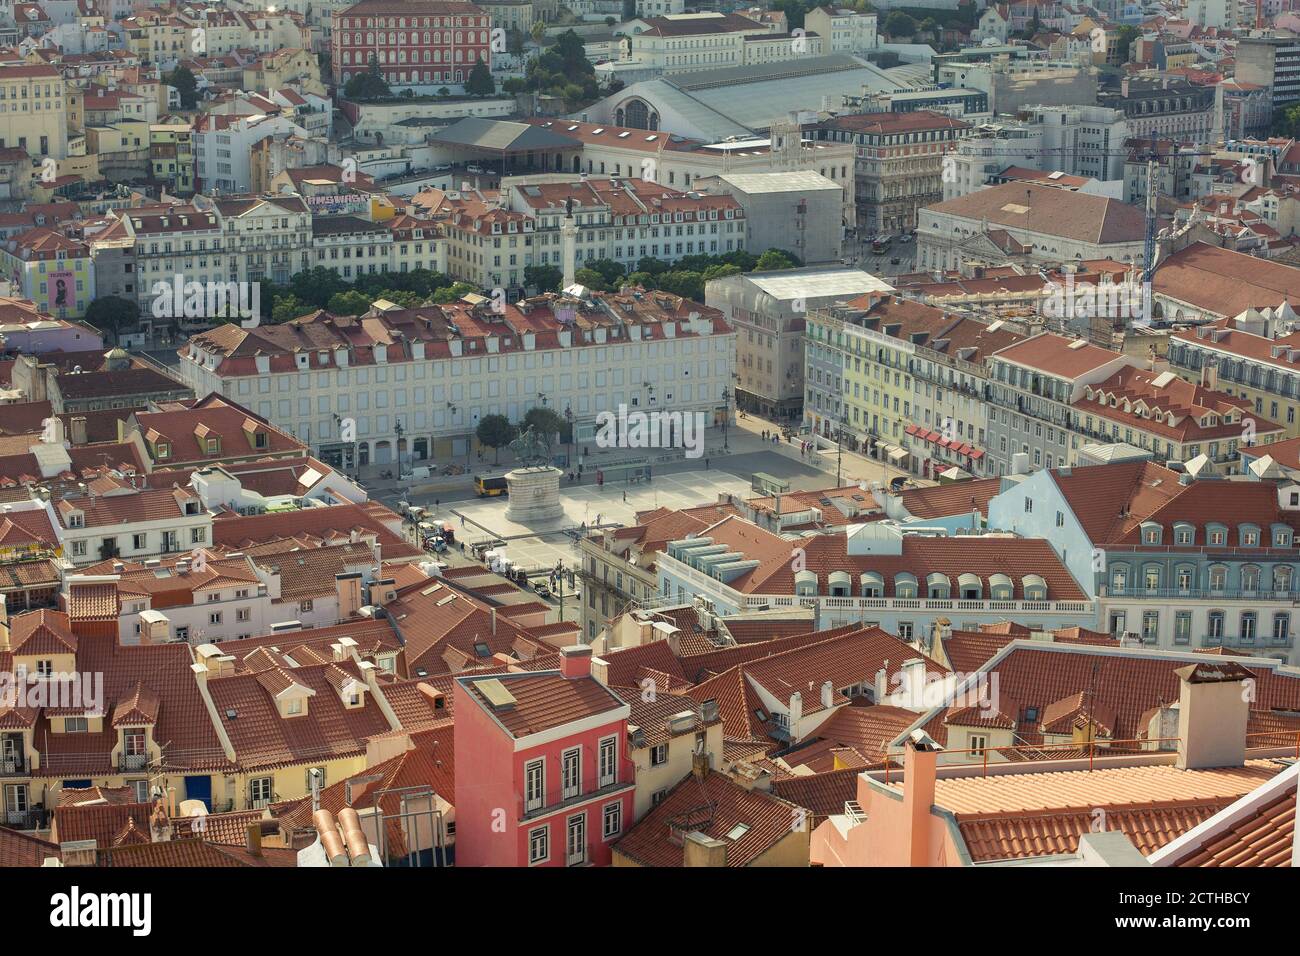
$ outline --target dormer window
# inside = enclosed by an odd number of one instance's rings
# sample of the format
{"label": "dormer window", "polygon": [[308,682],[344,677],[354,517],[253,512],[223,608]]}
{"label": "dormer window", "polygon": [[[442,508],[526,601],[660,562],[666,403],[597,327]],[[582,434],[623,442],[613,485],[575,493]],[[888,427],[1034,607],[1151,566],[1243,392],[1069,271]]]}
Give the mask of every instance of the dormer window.
{"label": "dormer window", "polygon": [[205,440],[206,454],[211,455],[215,455],[219,453],[220,449],[220,439],[216,437],[210,437]]}
{"label": "dormer window", "polygon": [[303,714],[303,699],[299,697],[287,699],[285,706],[285,712],[286,716],[294,716]]}
{"label": "dormer window", "polygon": [[53,663],[52,659],[38,659],[36,663],[36,672],[39,677],[49,677],[53,675]]}
{"label": "dormer window", "polygon": [[268,435],[264,432],[256,432],[254,435],[254,447],[258,449],[265,449],[268,445]]}
{"label": "dormer window", "polygon": [[84,527],[84,518],[81,512],[75,512],[68,515],[68,528],[80,528]]}
{"label": "dormer window", "polygon": [[160,459],[166,459],[170,457],[170,443],[165,442],[161,442],[156,445],[156,458]]}

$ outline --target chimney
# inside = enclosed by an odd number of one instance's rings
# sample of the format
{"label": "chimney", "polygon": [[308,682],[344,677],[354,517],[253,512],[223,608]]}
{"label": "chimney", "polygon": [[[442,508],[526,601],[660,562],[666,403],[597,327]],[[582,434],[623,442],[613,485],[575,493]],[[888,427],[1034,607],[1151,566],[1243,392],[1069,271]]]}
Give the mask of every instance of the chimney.
{"label": "chimney", "polygon": [[66,867],[92,867],[97,865],[97,841],[93,839],[64,842],[60,844],[60,855],[62,859],[62,865]]}
{"label": "chimney", "polygon": [[608,686],[609,681],[608,674],[608,665],[607,661],[600,657],[591,657],[591,676],[604,686]]}
{"label": "chimney", "polygon": [[902,666],[902,686],[907,706],[920,708],[924,706],[924,701],[927,677],[925,660],[921,658],[913,658],[904,662]]}
{"label": "chimney", "polygon": [[71,419],[71,444],[77,446],[83,445],[87,444],[87,424],[85,416],[76,416]]}
{"label": "chimney", "polygon": [[697,830],[683,836],[683,865],[687,867],[726,867],[727,846],[724,841],[713,839]]}
{"label": "chimney", "polygon": [[932,806],[935,792],[937,757],[942,748],[920,729],[912,732],[905,745],[903,800],[910,833],[908,842],[909,854],[907,865],[915,867],[928,865]]}
{"label": "chimney", "polygon": [[246,829],[246,849],[250,856],[261,858],[262,854],[262,839],[261,826],[260,822],[249,823]]}
{"label": "chimney", "polygon": [[834,686],[832,682],[828,680],[823,683],[821,687],[821,707],[830,710],[834,705]]}
{"label": "chimney", "polygon": [[370,600],[372,604],[381,607],[385,607],[396,599],[396,591],[395,578],[373,580],[370,585]]}
{"label": "chimney", "polygon": [[797,727],[801,721],[802,715],[802,693],[796,692],[789,697],[788,710],[788,721],[791,741],[794,741]]}
{"label": "chimney", "polygon": [[1177,768],[1192,769],[1244,766],[1247,721],[1254,680],[1253,673],[1238,663],[1230,662],[1198,662],[1176,670],[1180,682]]}
{"label": "chimney", "polygon": [[351,866],[368,866],[371,859],[367,840],[362,829],[357,811],[351,807],[345,807],[338,812],[337,818],[349,856]]}
{"label": "chimney", "polygon": [[708,753],[694,752],[692,755],[692,774],[698,781],[702,782],[707,778],[710,771],[710,757]]}
{"label": "chimney", "polygon": [[349,572],[335,575],[338,606],[338,615],[341,622],[356,617],[363,603],[362,590],[362,576],[360,572]]}
{"label": "chimney", "polygon": [[573,645],[562,649],[560,669],[563,677],[567,679],[578,679],[590,676],[592,653],[590,647],[583,645]]}
{"label": "chimney", "polygon": [[335,867],[349,866],[349,858],[343,838],[336,825],[333,814],[326,810],[316,810],[313,816],[313,823],[318,833],[319,839],[326,858],[330,866]]}

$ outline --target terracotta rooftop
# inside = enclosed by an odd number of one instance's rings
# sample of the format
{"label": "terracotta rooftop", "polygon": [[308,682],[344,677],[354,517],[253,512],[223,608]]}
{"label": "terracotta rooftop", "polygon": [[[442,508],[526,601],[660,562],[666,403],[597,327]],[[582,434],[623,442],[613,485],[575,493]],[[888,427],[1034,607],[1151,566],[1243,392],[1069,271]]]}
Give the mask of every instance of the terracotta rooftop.
{"label": "terracotta rooftop", "polygon": [[728,867],[748,867],[791,833],[803,809],[779,796],[756,789],[747,789],[721,773],[709,772],[702,780],[691,774],[681,781],[615,845],[614,851],[643,866],[672,867],[684,864],[680,836],[696,831],[727,844],[726,863]]}
{"label": "terracotta rooftop", "polygon": [[[605,715],[611,723],[623,719],[623,708],[628,706],[619,696],[592,678],[565,678],[558,672],[545,671],[537,673],[503,674],[488,676],[458,677],[457,681],[466,691],[469,698],[495,719],[512,738],[519,739],[575,721]],[[507,707],[494,707],[482,684],[486,681],[498,681],[515,701]]]}

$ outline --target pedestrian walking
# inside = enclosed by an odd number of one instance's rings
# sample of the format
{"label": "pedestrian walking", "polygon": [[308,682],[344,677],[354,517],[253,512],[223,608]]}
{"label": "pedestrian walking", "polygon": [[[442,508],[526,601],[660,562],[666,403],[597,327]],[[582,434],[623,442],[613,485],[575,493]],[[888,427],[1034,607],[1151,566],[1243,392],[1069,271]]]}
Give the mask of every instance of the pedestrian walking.
{"label": "pedestrian walking", "polygon": [[623,502],[627,504],[627,494],[625,490],[623,493]]}

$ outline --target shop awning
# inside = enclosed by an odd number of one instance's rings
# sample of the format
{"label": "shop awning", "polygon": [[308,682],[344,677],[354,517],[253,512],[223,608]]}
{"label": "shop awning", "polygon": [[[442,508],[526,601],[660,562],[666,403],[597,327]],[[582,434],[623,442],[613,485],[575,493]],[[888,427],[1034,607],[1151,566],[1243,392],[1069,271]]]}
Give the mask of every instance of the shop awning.
{"label": "shop awning", "polygon": [[904,449],[892,445],[890,449],[887,453],[887,455],[890,460],[897,461],[904,459],[908,456],[908,452]]}

